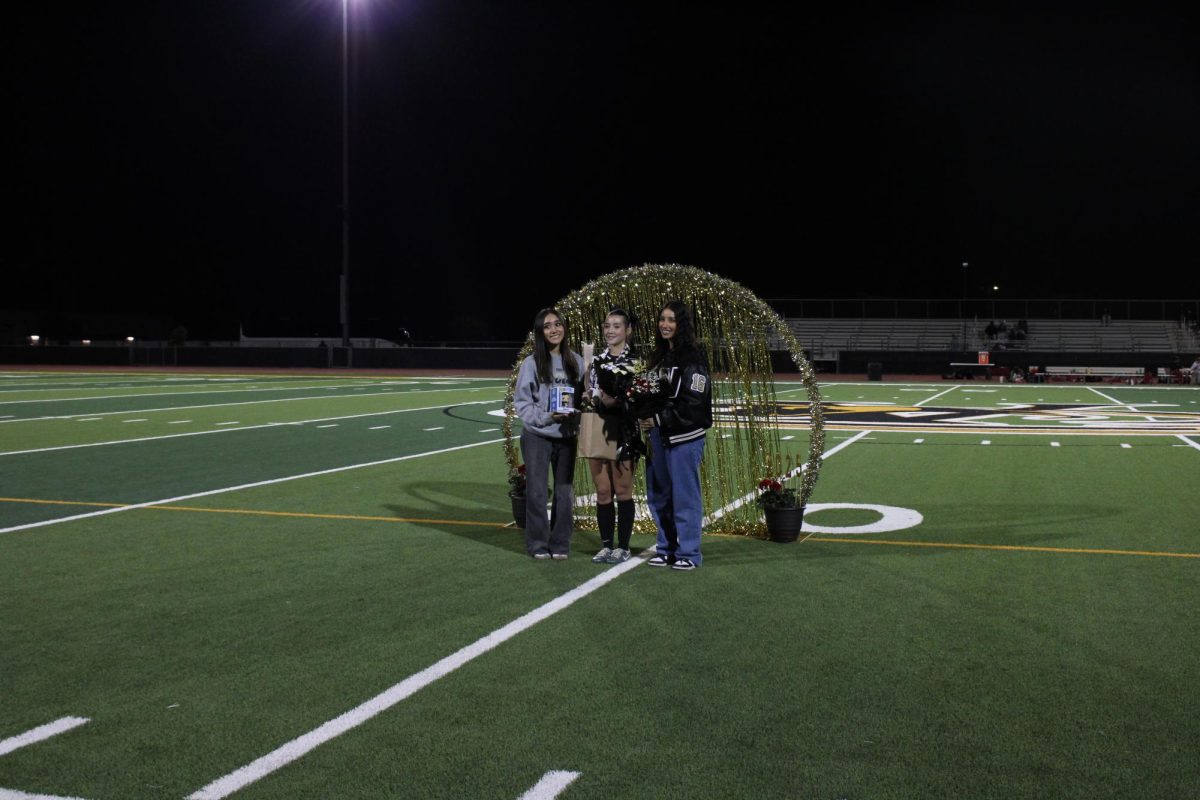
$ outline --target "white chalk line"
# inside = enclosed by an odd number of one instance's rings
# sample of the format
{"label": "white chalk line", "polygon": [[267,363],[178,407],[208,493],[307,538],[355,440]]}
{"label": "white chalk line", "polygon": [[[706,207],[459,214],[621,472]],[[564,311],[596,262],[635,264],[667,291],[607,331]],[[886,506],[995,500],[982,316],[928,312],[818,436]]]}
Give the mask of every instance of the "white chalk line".
{"label": "white chalk line", "polygon": [[18,735],[0,741],[0,757],[19,749],[52,737],[82,725],[90,721],[88,718],[74,717],[64,717],[49,723],[37,727]]}
{"label": "white chalk line", "polygon": [[926,403],[943,396],[962,387],[959,385],[954,385],[947,389],[923,400],[915,402],[913,405],[919,407]]}
{"label": "white chalk line", "polygon": [[[27,403],[41,403],[133,398],[138,397],[170,397],[188,395],[203,395],[225,393],[247,393],[258,392],[324,390],[344,388],[362,389],[366,386],[382,385],[409,386],[424,383],[436,385],[433,381],[413,381],[390,382],[368,380],[351,384],[330,384],[277,386],[261,388],[259,383],[241,384],[227,388],[216,388],[209,390],[185,391],[166,391],[129,394],[39,399],[0,401],[0,405]],[[60,386],[36,389],[8,389],[0,390],[0,394],[51,391],[68,391]],[[184,387],[213,385],[211,384],[183,384]],[[174,384],[169,388],[175,388],[181,384]],[[448,391],[446,390],[422,390],[426,391]],[[501,379],[490,379],[499,383]],[[85,386],[87,384],[71,384]]]}
{"label": "white chalk line", "polygon": [[189,795],[187,800],[220,800],[307,754],[317,747],[350,730],[394,706],[427,686],[579,600],[642,564],[655,550],[651,547],[623,563],[613,566],[577,587],[531,611],[387,689],[369,700]]}
{"label": "white chalk line", "polygon": [[0,424],[53,420],[64,420],[82,417],[100,417],[136,413],[174,412],[181,410],[224,408],[235,406],[254,405],[315,400],[356,399],[371,396],[384,396],[393,397],[421,393],[442,393],[463,390],[459,389],[421,389],[402,392],[373,392],[361,395],[343,395],[333,396],[325,395],[294,398],[283,398],[267,400],[257,400],[222,403],[129,410],[69,415],[52,415],[36,417],[24,417],[0,421]]}
{"label": "white chalk line", "polygon": [[503,439],[494,439],[485,441],[357,464],[349,465],[322,470],[215,489],[168,498],[35,522],[0,529],[0,534],[13,532],[85,519],[203,497],[281,483],[353,470],[394,463],[486,445],[501,443]]}
{"label": "white chalk line", "polygon": [[578,772],[556,770],[546,772],[536,784],[518,798],[518,800],[553,800],[582,774]]}
{"label": "white chalk line", "polygon": [[253,388],[243,385],[235,387],[181,392],[171,391],[151,392],[136,394],[105,395],[76,397],[0,401],[0,405],[12,404],[35,403],[70,402],[74,401],[83,402],[95,400],[135,398],[144,397],[171,397],[189,395],[204,395],[226,393],[242,393],[284,391],[303,391],[317,389],[356,388],[362,384],[335,384],[333,385],[285,386],[262,388]]}
{"label": "white chalk line", "polygon": [[[629,560],[611,568],[564,594],[528,613],[404,680],[347,712],[246,765],[211,783],[189,796],[186,800],[219,800],[301,757],[322,744],[356,727],[512,637],[563,609],[645,562],[657,549],[651,546]],[[863,433],[822,454],[822,460],[846,447],[869,432]],[[740,504],[747,498],[743,498],[718,511],[723,514]],[[797,475],[804,467],[792,472]]]}
{"label": "white chalk line", "polygon": [[27,793],[16,790],[0,788],[0,800],[85,800],[78,797]]}
{"label": "white chalk line", "polygon": [[1200,444],[1193,441],[1187,437],[1183,435],[1177,435],[1177,437],[1186,444],[1190,446],[1195,449],[1200,450]]}
{"label": "white chalk line", "polygon": [[[443,409],[451,407],[446,405],[393,410],[332,417],[326,417],[287,422],[274,422],[255,425],[248,425],[236,428],[230,427],[212,430],[197,431],[179,434],[169,434],[116,440],[13,451],[0,452],[0,457],[5,456],[114,445],[135,443],[213,434],[219,434],[285,426],[289,425],[294,426],[319,422],[327,422],[376,416]],[[459,406],[479,404],[491,404],[503,402],[499,400],[475,401],[451,404],[455,407]]]}
{"label": "white chalk line", "polygon": [[[754,490],[730,502],[723,507],[712,512],[703,519],[702,525],[707,526],[728,513],[752,501],[757,497],[758,491]],[[819,457],[823,461],[857,441],[869,435],[872,431],[860,431],[854,436],[826,451]],[[807,471],[809,464],[807,462],[790,471],[780,479],[786,480]]]}

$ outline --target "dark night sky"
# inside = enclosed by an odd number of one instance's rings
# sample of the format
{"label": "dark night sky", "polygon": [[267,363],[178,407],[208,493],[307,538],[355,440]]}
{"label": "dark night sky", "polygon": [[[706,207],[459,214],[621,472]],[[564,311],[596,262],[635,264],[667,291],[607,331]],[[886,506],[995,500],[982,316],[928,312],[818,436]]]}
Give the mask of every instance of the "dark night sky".
{"label": "dark night sky", "polygon": [[[800,4],[527,2],[523,0],[355,0],[351,298],[356,336],[408,326],[418,338],[519,338],[535,311],[598,274],[642,262],[687,262],[743,282],[763,297],[959,297],[962,260],[969,260],[968,295],[999,282],[1006,297],[1196,297],[1200,208],[1200,25],[1182,4],[996,4],[992,10],[852,4],[811,12]],[[270,334],[337,332],[337,277],[340,270],[340,2],[336,0],[181,0],[149,3],[26,4],[4,27],[5,179],[10,200],[0,253],[8,287],[0,307],[152,315],[184,323],[195,335]]]}

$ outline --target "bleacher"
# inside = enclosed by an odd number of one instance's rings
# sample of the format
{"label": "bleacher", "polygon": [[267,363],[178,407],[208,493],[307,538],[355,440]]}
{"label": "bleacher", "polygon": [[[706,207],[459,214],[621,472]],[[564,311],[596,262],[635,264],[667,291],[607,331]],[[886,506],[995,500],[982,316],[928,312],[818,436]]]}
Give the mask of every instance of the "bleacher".
{"label": "bleacher", "polygon": [[816,360],[835,359],[842,350],[889,350],[922,351],[970,350],[978,347],[980,340],[978,332],[972,330],[975,324],[953,319],[802,319],[790,318],[785,321],[803,348],[811,353]]}
{"label": "bleacher", "polygon": [[1190,356],[1200,352],[1200,343],[1194,331],[1173,321],[1151,320],[1115,320],[1104,326],[1099,320],[1029,319],[1026,339],[1008,339],[1004,333],[991,340],[983,334],[987,321],[946,319],[789,318],[785,321],[802,346],[817,360],[836,359],[841,351],[969,351],[985,349],[1102,353],[1139,352],[1175,353]]}

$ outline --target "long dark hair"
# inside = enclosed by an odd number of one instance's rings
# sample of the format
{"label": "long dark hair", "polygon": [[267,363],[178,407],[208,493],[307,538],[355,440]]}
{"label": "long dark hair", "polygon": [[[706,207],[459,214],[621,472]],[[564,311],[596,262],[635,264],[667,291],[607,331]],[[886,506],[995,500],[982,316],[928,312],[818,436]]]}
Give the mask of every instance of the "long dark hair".
{"label": "long dark hair", "polygon": [[563,326],[564,336],[559,347],[564,369],[571,384],[578,384],[580,380],[579,366],[568,343],[569,329],[567,319],[556,309],[551,307],[540,310],[535,317],[533,326],[534,340],[533,356],[539,382],[546,384],[554,384],[552,357],[549,346],[545,339],[543,327],[546,317],[552,314],[558,317]]}
{"label": "long dark hair", "polygon": [[689,309],[682,301],[674,300],[664,304],[654,322],[655,338],[655,350],[650,360],[651,366],[657,366],[661,364],[672,350],[670,342],[662,337],[657,324],[658,320],[664,310],[670,309],[674,312],[676,323],[676,329],[671,341],[674,341],[674,352],[679,356],[686,352],[691,353],[698,353],[693,320]]}

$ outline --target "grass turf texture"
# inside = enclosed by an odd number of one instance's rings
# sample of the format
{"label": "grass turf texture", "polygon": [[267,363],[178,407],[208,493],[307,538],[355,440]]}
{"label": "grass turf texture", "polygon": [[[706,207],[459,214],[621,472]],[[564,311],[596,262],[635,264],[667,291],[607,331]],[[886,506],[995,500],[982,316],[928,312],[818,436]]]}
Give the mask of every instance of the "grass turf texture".
{"label": "grass turf texture", "polygon": [[[915,529],[855,536],[820,534],[798,546],[719,536],[705,539],[705,567],[688,575],[640,567],[357,728],[236,794],[240,797],[517,797],[551,768],[583,773],[562,797],[1191,797],[1200,789],[1194,742],[1200,732],[1197,558],[909,547],[905,542],[1198,553],[1193,502],[1200,484],[1199,452],[1175,437],[1093,438],[995,435],[987,448],[967,434],[874,433],[829,458],[812,501],[888,504],[918,509],[926,519]],[[534,563],[511,528],[499,445],[486,446],[200,498],[188,507],[360,517],[343,519],[143,509],[0,535],[0,740],[66,715],[90,716],[89,725],[0,757],[0,787],[89,798],[181,797],[290,740],[600,572],[589,560],[596,535],[578,533],[571,561]],[[487,440],[489,405],[393,415],[393,428],[292,426],[0,458],[4,495],[130,503]],[[34,508],[41,519],[92,510],[0,502],[0,528],[19,523]],[[823,526],[868,524],[872,513],[831,510],[812,517]],[[363,401],[344,394],[316,402],[323,417],[343,414]],[[851,400],[883,385],[828,387],[833,399]],[[0,426],[6,452],[13,427],[100,424],[52,420]],[[449,404],[501,397],[494,388],[440,398]],[[254,409],[265,423],[290,403]],[[946,389],[903,394],[906,404]]]}

